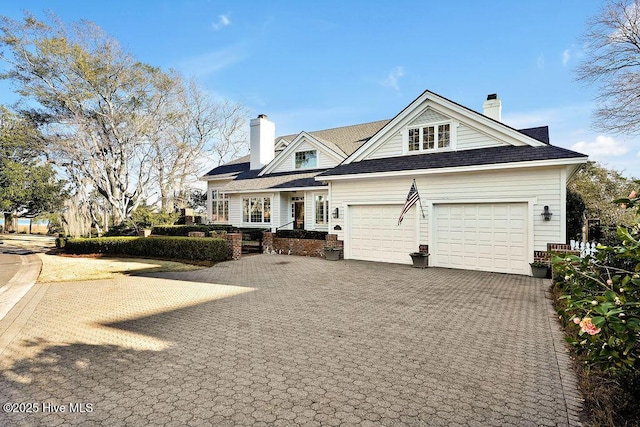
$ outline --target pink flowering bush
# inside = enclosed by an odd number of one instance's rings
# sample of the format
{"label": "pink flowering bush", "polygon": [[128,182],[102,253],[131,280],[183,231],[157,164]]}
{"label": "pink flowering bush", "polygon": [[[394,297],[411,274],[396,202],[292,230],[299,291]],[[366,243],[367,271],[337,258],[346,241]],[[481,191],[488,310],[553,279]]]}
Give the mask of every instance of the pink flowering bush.
{"label": "pink flowering bush", "polygon": [[614,246],[599,246],[596,255],[583,258],[576,256],[558,256],[552,259],[555,286],[560,295],[559,313],[569,333],[567,339],[576,349],[589,367],[597,367],[605,371],[630,372],[640,372],[640,198],[637,191],[632,191],[628,197],[613,201],[624,209],[635,209],[635,223],[618,226],[617,235],[621,243]]}

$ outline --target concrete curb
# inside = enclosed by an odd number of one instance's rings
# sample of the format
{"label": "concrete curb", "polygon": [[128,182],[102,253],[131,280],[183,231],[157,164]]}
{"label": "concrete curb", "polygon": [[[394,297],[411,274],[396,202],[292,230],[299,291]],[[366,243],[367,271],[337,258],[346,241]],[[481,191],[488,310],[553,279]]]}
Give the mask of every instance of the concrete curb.
{"label": "concrete curb", "polygon": [[35,254],[20,255],[21,263],[21,267],[14,277],[10,279],[8,283],[0,289],[0,320],[4,318],[7,314],[31,288],[35,283],[40,273],[42,267],[42,263],[39,257]]}
{"label": "concrete curb", "polygon": [[574,371],[568,348],[565,343],[564,336],[556,311],[553,307],[553,303],[551,294],[549,290],[551,286],[551,280],[544,280],[545,285],[547,290],[546,295],[549,300],[549,325],[551,334],[553,338],[554,348],[558,364],[559,373],[567,410],[568,420],[569,427],[582,427],[583,425],[580,420],[580,415],[583,409],[583,404],[584,400],[579,389],[576,375]]}

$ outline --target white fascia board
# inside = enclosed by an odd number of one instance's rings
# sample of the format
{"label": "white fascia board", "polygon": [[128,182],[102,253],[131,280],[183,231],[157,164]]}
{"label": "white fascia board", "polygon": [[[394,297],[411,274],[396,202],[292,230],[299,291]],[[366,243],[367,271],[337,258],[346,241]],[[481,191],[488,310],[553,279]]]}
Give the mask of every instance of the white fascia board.
{"label": "white fascia board", "polygon": [[295,151],[305,140],[313,145],[318,150],[328,154],[332,157],[339,163],[345,158],[306,132],[303,131],[281,151],[278,156],[261,171],[257,176],[262,176],[271,172],[284,161],[288,154]]}
{"label": "white fascia board", "polygon": [[459,173],[498,170],[539,167],[558,166],[564,166],[570,164],[580,164],[585,162],[587,158],[577,158],[573,159],[561,159],[505,163],[497,164],[468,166],[428,169],[418,169],[397,171],[339,175],[331,176],[317,176],[315,180],[322,181],[345,180],[350,179],[363,179],[420,175],[427,175],[453,173]]}
{"label": "white fascia board", "polygon": [[220,190],[225,193],[230,194],[266,193],[294,192],[299,191],[310,191],[327,190],[329,186],[318,186],[314,187],[302,187],[280,188],[274,189],[272,188],[259,190],[236,190],[224,191],[224,189]]}
{"label": "white fascia board", "polygon": [[496,137],[495,133],[502,134],[497,139],[511,138],[531,146],[544,146],[548,144],[530,137],[507,125],[489,118],[480,113],[466,108],[429,91],[425,91],[370,139],[344,160],[343,164],[348,164],[361,160],[384,138],[395,131],[399,131],[398,127],[403,127],[408,118],[414,113],[421,104],[426,103],[425,108],[431,106],[434,110],[450,117],[459,123],[464,124],[492,137]]}
{"label": "white fascia board", "polygon": [[221,181],[226,180],[230,181],[234,179],[239,174],[236,174],[232,176],[217,177],[219,176],[211,176],[205,175],[199,178],[198,179],[202,181]]}

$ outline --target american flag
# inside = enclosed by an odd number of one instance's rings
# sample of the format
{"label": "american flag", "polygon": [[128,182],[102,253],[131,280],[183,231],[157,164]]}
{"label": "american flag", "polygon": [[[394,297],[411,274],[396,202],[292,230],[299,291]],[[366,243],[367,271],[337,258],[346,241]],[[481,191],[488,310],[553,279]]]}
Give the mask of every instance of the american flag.
{"label": "american flag", "polygon": [[400,225],[405,215],[409,210],[420,198],[417,188],[415,180],[414,180],[411,187],[406,200],[398,221],[398,225]]}

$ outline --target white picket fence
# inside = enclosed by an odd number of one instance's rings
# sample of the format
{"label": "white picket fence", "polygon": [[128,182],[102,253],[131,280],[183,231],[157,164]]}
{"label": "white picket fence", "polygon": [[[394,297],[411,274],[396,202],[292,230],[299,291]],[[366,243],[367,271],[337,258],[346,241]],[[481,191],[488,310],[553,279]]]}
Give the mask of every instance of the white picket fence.
{"label": "white picket fence", "polygon": [[579,251],[582,258],[586,257],[588,255],[594,255],[597,251],[596,246],[599,244],[595,242],[583,242],[574,240],[570,240],[571,250]]}

